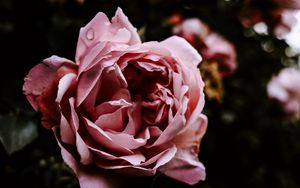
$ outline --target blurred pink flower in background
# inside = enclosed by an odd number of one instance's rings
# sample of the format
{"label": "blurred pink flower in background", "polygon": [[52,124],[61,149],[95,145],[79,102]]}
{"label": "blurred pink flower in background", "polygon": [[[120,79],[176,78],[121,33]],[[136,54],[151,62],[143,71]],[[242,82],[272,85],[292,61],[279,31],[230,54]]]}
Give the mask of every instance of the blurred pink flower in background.
{"label": "blurred pink flower in background", "polygon": [[187,40],[190,44],[194,46],[203,57],[203,63],[201,63],[200,68],[201,72],[204,76],[205,88],[205,92],[209,100],[210,99],[215,99],[221,103],[224,93],[223,84],[223,79],[233,74],[237,67],[235,46],[220,35],[210,30],[209,26],[197,18],[193,18],[183,19],[179,14],[175,14],[169,18],[169,22],[173,27],[172,33],[178,35]]}
{"label": "blurred pink flower in background", "polygon": [[210,62],[217,62],[219,66],[219,70],[221,75],[223,78],[229,76],[233,74],[237,67],[236,56],[236,52],[234,46],[220,35],[216,33],[210,33],[205,39],[205,45],[206,45],[202,52],[203,55],[206,60]]}
{"label": "blurred pink flower in background", "polygon": [[55,56],[46,59],[31,70],[25,80],[23,88],[24,93],[35,110],[41,112],[43,125],[54,130],[64,161],[73,169],[79,180],[81,187],[99,187],[103,188],[114,187],[117,182],[111,172],[134,176],[153,176],[158,170],[168,176],[191,185],[205,179],[205,168],[198,158],[199,145],[207,126],[207,118],[202,113],[204,105],[203,81],[197,67],[201,60],[199,53],[187,42],[182,38],[174,36],[160,42],[155,41],[142,43],[135,28],[131,24],[119,7],[111,22],[104,13],[98,13],[93,20],[80,30],[77,46],[75,62]]}
{"label": "blurred pink flower in background", "polygon": [[180,36],[184,38],[194,46],[199,52],[203,56],[203,60],[207,62],[214,63],[218,63],[220,73],[222,77],[230,76],[235,70],[237,66],[236,57],[236,52],[233,44],[228,41],[220,35],[210,30],[207,24],[203,23],[202,21],[197,18],[190,18],[184,20],[178,24],[173,27],[173,33]]}
{"label": "blurred pink flower in background", "polygon": [[294,118],[300,118],[300,71],[299,69],[291,68],[285,68],[281,70],[279,74],[273,77],[269,82],[267,86],[267,90],[269,97],[277,101],[282,107],[285,112],[289,115]]}
{"label": "blurred pink flower in background", "polygon": [[269,32],[273,33],[277,36],[281,36],[289,32],[294,24],[296,23],[296,19],[294,14],[295,10],[300,9],[300,1],[296,0],[268,0],[264,1],[258,0],[247,0],[244,2],[244,6],[239,17],[242,23],[246,27],[250,27],[261,22],[263,22],[267,24]]}
{"label": "blurred pink flower in background", "polygon": [[191,18],[183,20],[182,20],[179,22],[175,23],[174,27],[173,28],[173,34],[179,35],[180,36],[184,38],[193,45],[196,49],[203,47],[204,43],[204,39],[208,36],[209,32],[209,27],[204,23],[197,18]]}

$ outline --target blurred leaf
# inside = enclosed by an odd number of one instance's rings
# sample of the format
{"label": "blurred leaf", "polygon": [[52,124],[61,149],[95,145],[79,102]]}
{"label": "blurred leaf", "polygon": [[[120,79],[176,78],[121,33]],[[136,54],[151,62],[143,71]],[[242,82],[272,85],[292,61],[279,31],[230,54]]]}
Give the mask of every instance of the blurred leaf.
{"label": "blurred leaf", "polygon": [[34,140],[38,136],[37,127],[35,123],[27,117],[18,115],[19,114],[8,114],[0,116],[0,140],[2,143],[7,152],[10,154],[21,149]]}
{"label": "blurred leaf", "polygon": [[139,28],[138,33],[142,41],[146,41],[146,36],[145,33],[146,35],[146,30],[147,26],[145,24],[143,27]]}

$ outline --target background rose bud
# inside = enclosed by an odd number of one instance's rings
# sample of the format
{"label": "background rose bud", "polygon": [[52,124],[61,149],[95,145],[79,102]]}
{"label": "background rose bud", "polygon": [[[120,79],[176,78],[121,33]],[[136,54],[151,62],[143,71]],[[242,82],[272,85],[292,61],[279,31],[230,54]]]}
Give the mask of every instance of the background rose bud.
{"label": "background rose bud", "polygon": [[282,70],[281,70],[279,74],[278,75],[273,77],[268,84],[267,89],[269,97],[276,100],[277,101],[281,104],[285,112],[290,115],[296,118],[300,118],[300,84],[299,86],[300,80],[300,70],[293,68],[286,68]]}
{"label": "background rose bud", "polygon": [[150,176],[159,171],[170,177],[189,184],[193,184],[205,179],[205,168],[198,159],[200,141],[206,131],[207,119],[201,112],[204,106],[203,82],[197,67],[201,59],[196,50],[183,39],[178,37],[172,37],[160,42],[150,42],[142,43],[136,31],[120,8],[110,22],[104,13],[98,13],[93,20],[80,30],[75,59],[75,63],[63,58],[52,56],[33,68],[25,79],[23,90],[34,109],[41,112],[44,126],[54,131],[64,160],[73,170],[77,176],[82,187],[113,187],[116,181],[106,176],[111,173],[123,174],[137,176]]}

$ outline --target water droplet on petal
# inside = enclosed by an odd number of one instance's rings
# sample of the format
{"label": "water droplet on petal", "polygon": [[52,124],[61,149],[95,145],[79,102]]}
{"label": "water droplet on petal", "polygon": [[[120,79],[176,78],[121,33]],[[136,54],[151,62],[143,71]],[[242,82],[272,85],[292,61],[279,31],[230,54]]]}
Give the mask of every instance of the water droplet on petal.
{"label": "water droplet on petal", "polygon": [[94,38],[94,31],[91,27],[90,29],[88,29],[87,33],[86,31],[86,36],[88,40],[93,40]]}

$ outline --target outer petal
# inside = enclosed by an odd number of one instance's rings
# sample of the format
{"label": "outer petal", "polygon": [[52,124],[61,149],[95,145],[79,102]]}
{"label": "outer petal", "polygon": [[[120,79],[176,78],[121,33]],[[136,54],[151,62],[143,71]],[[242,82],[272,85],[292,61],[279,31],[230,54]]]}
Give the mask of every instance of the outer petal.
{"label": "outer petal", "polygon": [[120,183],[117,181],[116,180],[118,176],[116,174],[110,173],[106,171],[100,170],[94,170],[96,169],[91,170],[87,170],[82,168],[78,174],[77,175],[80,185],[81,188],[121,188]]}
{"label": "outer petal", "polygon": [[[183,77],[183,83],[189,87],[188,94],[189,92],[189,105],[191,112],[196,113],[197,113],[198,116],[202,110],[204,106],[204,92],[203,94],[204,83],[202,80],[199,70],[195,67],[188,67],[184,65],[186,64],[182,64],[180,68],[181,68]],[[202,107],[196,112],[194,112],[200,100],[201,101]]]}
{"label": "outer petal", "polygon": [[[29,73],[25,79],[25,82],[23,86],[23,90],[28,100],[36,111],[40,111],[42,115],[42,125],[47,128],[51,128],[51,127],[59,124],[60,120],[60,116],[59,107],[55,100],[56,100],[59,84],[60,79],[65,75],[71,73],[77,73],[77,66],[71,61],[57,56],[53,56],[44,60],[43,63],[36,65]],[[65,91],[68,89],[66,85]]]}
{"label": "outer petal", "polygon": [[79,164],[73,156],[63,145],[59,139],[59,131],[57,127],[54,127],[53,130],[57,140],[57,142],[61,150],[62,157],[65,162],[73,171],[77,177],[79,181],[80,185],[81,188],[93,188],[97,187],[106,188],[121,188],[121,187],[116,180],[116,178],[118,178],[116,174],[106,172],[102,170],[88,169]]}
{"label": "outer petal", "polygon": [[74,66],[73,62],[67,59],[56,56],[52,56],[42,61],[42,63],[37,65],[33,68],[31,69],[29,73],[25,78],[24,80],[25,82],[23,86],[23,91],[27,98],[30,103],[35,110],[38,110],[38,106],[37,97],[41,95],[46,88],[50,87],[52,83],[55,78],[57,71],[63,64],[68,64],[72,66]]}
{"label": "outer petal", "polygon": [[160,168],[159,170],[168,176],[191,185],[195,184],[199,181],[205,179],[205,168],[201,162],[200,163],[197,156],[199,152],[199,145],[200,141],[204,134],[206,130],[207,124],[207,118],[203,115],[199,115],[197,120],[192,123],[186,131],[174,138],[173,143],[175,143],[178,149],[178,150],[174,158],[168,163]]}
{"label": "outer petal", "polygon": [[162,45],[170,51],[173,58],[176,59],[179,66],[177,67],[182,70],[181,74],[183,75],[184,83],[185,84],[189,86],[189,101],[190,99],[189,105],[192,111],[193,111],[200,97],[203,97],[202,92],[204,85],[203,81],[202,80],[198,69],[197,68],[198,65],[202,59],[198,52],[185,40],[182,38],[176,36],[168,38],[164,41],[161,42]]}
{"label": "outer petal", "polygon": [[99,42],[110,41],[120,43],[125,43],[129,45],[140,43],[140,39],[138,34],[136,30],[129,21],[120,8],[118,8],[115,15],[112,19],[112,24],[110,22],[105,14],[101,12],[98,13],[85,27],[81,28],[77,45],[76,56],[76,63],[80,64],[81,59],[84,57],[88,49],[94,46]]}
{"label": "outer petal", "polygon": [[200,114],[195,118],[187,123],[187,128],[180,134],[175,137],[172,141],[174,143],[175,143],[178,148],[191,148],[195,149],[195,154],[198,154],[199,152],[199,146],[200,142],[206,131],[207,127],[207,121],[208,121],[206,116],[202,114]]}
{"label": "outer petal", "polygon": [[182,38],[177,36],[173,36],[159,43],[164,47],[167,48],[171,53],[172,56],[177,60],[185,64],[189,67],[191,66],[195,66],[195,67],[200,63],[202,59],[200,55],[186,40]]}
{"label": "outer petal", "polygon": [[177,180],[188,184],[193,185],[197,183],[201,180],[204,180],[206,175],[205,172],[205,168],[201,162],[199,162],[195,156],[191,155],[188,150],[182,150],[178,151],[175,157],[168,163],[160,168],[159,171],[163,172],[166,175]]}
{"label": "outer petal", "polygon": [[123,27],[124,27],[129,31],[130,31],[131,35],[130,42],[129,40],[128,44],[133,45],[133,44],[137,44],[141,43],[140,37],[139,36],[137,32],[137,30],[129,21],[127,16],[123,13],[122,9],[118,7],[118,8],[115,15],[112,19],[112,24],[120,24],[121,29]]}

